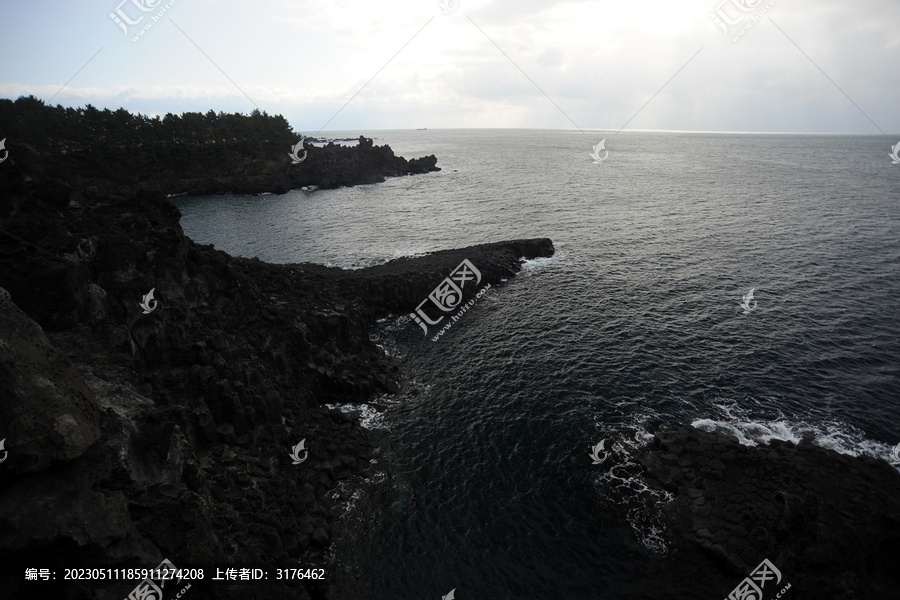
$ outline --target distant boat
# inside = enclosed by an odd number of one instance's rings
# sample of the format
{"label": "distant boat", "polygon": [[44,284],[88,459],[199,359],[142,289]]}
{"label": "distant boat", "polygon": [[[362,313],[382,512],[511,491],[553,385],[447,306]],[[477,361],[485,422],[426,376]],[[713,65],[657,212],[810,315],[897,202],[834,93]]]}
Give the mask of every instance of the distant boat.
{"label": "distant boat", "polygon": [[427,130],[427,128],[417,128],[417,130]]}

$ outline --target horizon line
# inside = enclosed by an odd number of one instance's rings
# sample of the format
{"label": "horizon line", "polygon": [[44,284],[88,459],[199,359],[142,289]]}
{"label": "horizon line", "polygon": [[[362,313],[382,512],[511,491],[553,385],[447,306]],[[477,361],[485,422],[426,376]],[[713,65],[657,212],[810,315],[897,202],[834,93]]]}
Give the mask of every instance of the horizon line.
{"label": "horizon line", "polygon": [[324,130],[319,133],[332,132],[344,133],[355,131],[436,131],[462,130],[509,131],[523,130],[542,131],[556,131],[577,133],[596,132],[608,133],[614,135],[627,132],[634,133],[684,133],[770,135],[862,135],[890,137],[900,135],[900,132],[894,133],[873,133],[829,131],[752,131],[730,130],[686,130],[664,129],[635,129],[617,130],[613,128],[582,128],[581,130],[569,128],[513,127],[439,127],[435,128],[365,128]]}
{"label": "horizon line", "polygon": [[[559,128],[525,127],[440,127],[431,129],[425,128],[402,127],[374,128],[357,127],[352,129],[319,130],[316,135],[326,132],[389,131],[489,130],[502,130],[567,131],[575,133],[606,133],[612,135],[626,132],[635,133],[677,133],[700,134],[774,135],[838,135],[879,136],[892,137],[900,135],[900,132],[888,133],[845,132],[835,131],[755,131],[733,130],[690,130],[668,129],[626,129],[604,128]],[[55,105],[32,94],[27,95],[21,94],[16,99],[8,98],[0,98],[14,103],[21,98],[33,97],[49,108],[64,107],[62,108],[84,109],[90,102],[83,106],[64,106],[59,103]],[[141,115],[149,118],[160,117],[160,113],[145,113],[120,106],[118,110],[124,109],[133,115]],[[178,116],[188,113],[207,114],[200,110],[188,110],[181,112]],[[95,109],[116,112],[108,107]],[[282,113],[276,113],[268,116],[281,116],[286,119]],[[301,133],[303,129],[297,130],[292,127],[295,132]],[[217,112],[211,108],[207,111]],[[243,112],[237,113],[246,117]],[[261,113],[266,112],[258,109]]]}

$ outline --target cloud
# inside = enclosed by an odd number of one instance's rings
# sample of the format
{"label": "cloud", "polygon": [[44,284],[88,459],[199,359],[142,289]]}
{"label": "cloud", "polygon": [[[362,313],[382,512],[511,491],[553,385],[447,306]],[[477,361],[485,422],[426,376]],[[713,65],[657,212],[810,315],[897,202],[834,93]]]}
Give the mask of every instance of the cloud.
{"label": "cloud", "polygon": [[316,130],[350,101],[329,125],[333,129],[439,127],[571,127],[619,129],[640,110],[629,129],[760,130],[899,131],[900,119],[891,101],[900,91],[900,35],[892,25],[900,21],[900,5],[889,0],[865,0],[852,4],[830,0],[810,4],[779,0],[735,43],[726,38],[710,16],[722,0],[538,1],[460,0],[458,9],[442,15],[437,0],[298,2],[263,0],[254,4],[195,0],[179,3],[136,44],[127,40],[102,10],[82,23],[81,41],[61,57],[49,50],[54,31],[38,20],[22,20],[35,39],[23,66],[0,68],[0,93],[10,98],[28,92],[49,99],[96,50],[97,38],[104,38],[104,49],[53,101],[146,111],[217,110],[250,112],[255,107],[285,115],[298,131]]}

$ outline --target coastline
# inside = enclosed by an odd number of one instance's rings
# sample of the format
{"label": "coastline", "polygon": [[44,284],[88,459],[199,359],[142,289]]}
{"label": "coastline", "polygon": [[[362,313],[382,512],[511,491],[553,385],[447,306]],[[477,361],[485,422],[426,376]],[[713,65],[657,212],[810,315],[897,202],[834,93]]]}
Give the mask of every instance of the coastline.
{"label": "coastline", "polygon": [[9,142],[10,159],[5,166],[2,183],[9,193],[20,195],[27,193],[29,181],[43,179],[46,188],[52,178],[56,189],[54,195],[78,202],[90,203],[120,201],[130,198],[141,192],[156,192],[168,197],[204,195],[243,194],[251,195],[282,194],[301,188],[330,189],[385,182],[386,178],[425,174],[441,171],[434,154],[408,160],[395,154],[389,145],[376,146],[372,139],[360,136],[356,145],[346,145],[330,142],[324,145],[304,144],[305,159],[295,164],[286,152],[263,164],[231,170],[223,166],[206,175],[180,174],[164,166],[157,169],[129,172],[127,177],[111,170],[106,177],[84,176],[76,171],[67,175],[74,168],[58,156],[46,157],[24,142]]}
{"label": "coastline", "polygon": [[[7,441],[8,459],[0,472],[0,502],[7,532],[0,553],[5,568],[41,556],[75,556],[98,565],[127,564],[154,566],[165,555],[179,565],[271,565],[314,556],[330,543],[331,507],[325,496],[340,482],[368,472],[372,441],[355,420],[325,409],[322,402],[363,402],[373,394],[396,391],[402,375],[367,339],[373,319],[411,311],[464,259],[472,259],[488,282],[516,273],[520,257],[552,255],[550,239],[521,240],[442,251],[350,272],[314,264],[275,265],[234,257],[188,240],[179,227],[177,208],[153,192],[122,200],[76,200],[57,184],[41,183],[0,203],[5,244],[0,285],[12,287],[12,299],[1,295],[5,349],[0,365],[8,381],[16,380],[16,395],[2,404],[2,422],[24,424]],[[898,543],[897,473],[880,460],[847,457],[806,443],[743,447],[732,437],[686,428],[660,432],[637,456],[649,482],[677,497],[664,511],[679,548],[673,560],[683,571],[682,594],[726,594],[764,560],[770,560],[790,585],[789,597],[892,598],[900,588],[893,571]],[[252,588],[254,597],[302,596],[297,586]],[[301,466],[292,465],[288,451],[305,438],[310,456]],[[144,316],[138,303],[153,285],[160,306]],[[305,597],[328,597],[328,583],[308,583]],[[8,593],[14,593],[21,572],[10,570]],[[212,597],[237,597],[240,588],[229,589]],[[646,587],[669,598],[652,580]]]}
{"label": "coastline", "polygon": [[[359,423],[325,407],[325,402],[364,402],[373,394],[398,390],[398,370],[368,337],[369,328],[379,316],[410,311],[465,255],[480,264],[485,281],[497,284],[520,269],[519,258],[553,254],[550,240],[520,240],[438,252],[351,272],[313,264],[276,265],[232,256],[189,240],[180,229],[178,209],[159,193],[140,192],[134,197],[93,202],[55,182],[38,181],[18,189],[7,180],[0,216],[7,247],[0,263],[5,348],[0,353],[0,373],[15,384],[0,408],[0,419],[8,425],[6,445],[9,457],[0,471],[0,505],[5,533],[0,544],[4,598],[25,592],[18,567],[29,563],[61,568],[75,565],[149,567],[166,557],[178,566],[285,566],[305,557],[312,561],[330,542],[330,493],[339,482],[368,471],[374,443]],[[324,581],[253,588],[256,598],[325,597]],[[291,464],[290,449],[304,439],[309,456],[301,465]],[[202,581],[191,592],[231,598],[241,587],[215,593]]]}
{"label": "coastline", "polygon": [[651,487],[674,494],[674,500],[660,508],[677,547],[676,557],[688,580],[702,578],[710,593],[727,594],[766,559],[780,571],[779,582],[772,580],[764,590],[764,598],[772,598],[788,584],[791,598],[900,598],[900,577],[895,567],[900,545],[900,474],[884,460],[863,456],[849,456],[814,445],[807,439],[798,444],[777,440],[758,446],[743,446],[734,436],[684,426],[656,432],[651,442],[638,450],[634,456]]}

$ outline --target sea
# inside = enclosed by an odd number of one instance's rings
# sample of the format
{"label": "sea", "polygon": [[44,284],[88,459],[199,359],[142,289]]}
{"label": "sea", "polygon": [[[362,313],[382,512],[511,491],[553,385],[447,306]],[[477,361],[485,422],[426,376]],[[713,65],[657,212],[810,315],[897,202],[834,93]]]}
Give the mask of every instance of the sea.
{"label": "sea", "polygon": [[[327,565],[343,598],[578,599],[648,597],[638,591],[649,578],[665,579],[676,551],[660,511],[672,496],[648,487],[626,452],[649,442],[655,429],[689,425],[730,433],[749,446],[807,437],[827,449],[888,459],[900,440],[900,166],[889,157],[894,139],[882,135],[772,134],[553,130],[428,130],[326,132],[332,138],[368,136],[407,158],[436,154],[441,172],[389,179],[383,183],[330,190],[299,190],[281,195],[176,198],[186,235],[232,254],[277,263],[311,262],[354,269],[439,250],[513,239],[549,237],[557,248],[554,257],[523,261],[521,272],[487,292],[435,342],[407,315],[390,316],[373,327],[372,339],[401,366],[403,391],[375,398],[369,404],[331,406],[358,417],[379,444],[369,478],[343,482],[332,498],[340,515]],[[611,458],[598,465],[589,456],[600,441]]]}

